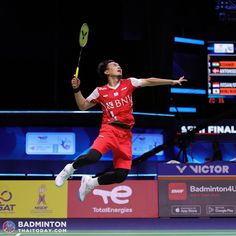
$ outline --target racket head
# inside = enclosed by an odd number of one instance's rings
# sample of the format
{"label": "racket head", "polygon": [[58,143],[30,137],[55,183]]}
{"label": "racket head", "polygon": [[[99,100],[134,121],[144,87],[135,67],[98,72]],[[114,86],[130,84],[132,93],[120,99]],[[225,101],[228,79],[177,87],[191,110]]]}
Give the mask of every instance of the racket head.
{"label": "racket head", "polygon": [[79,37],[79,43],[81,47],[83,47],[87,44],[89,31],[89,28],[87,23],[83,23],[83,25],[81,27]]}

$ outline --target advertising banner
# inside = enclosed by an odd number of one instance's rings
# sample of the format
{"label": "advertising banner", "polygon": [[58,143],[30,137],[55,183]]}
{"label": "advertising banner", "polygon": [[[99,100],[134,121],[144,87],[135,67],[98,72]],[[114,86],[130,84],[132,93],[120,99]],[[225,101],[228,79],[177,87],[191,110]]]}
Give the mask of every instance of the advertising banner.
{"label": "advertising banner", "polygon": [[61,188],[56,187],[54,181],[46,180],[34,180],[30,181],[22,180],[6,181],[2,180],[0,186],[0,218],[67,218],[67,183]]}
{"label": "advertising banner", "polygon": [[98,186],[87,195],[83,203],[81,203],[78,198],[78,190],[80,185],[80,181],[69,181],[68,186],[68,190],[69,194],[68,199],[68,218],[152,218],[156,218],[158,215],[157,201],[158,203],[157,194],[157,180],[126,180],[125,182],[118,184]]}
{"label": "advertising banner", "polygon": [[215,180],[199,180],[163,180],[159,181],[159,216],[162,217],[236,217],[236,188],[235,179]]}
{"label": "advertising banner", "polygon": [[225,175],[223,176],[235,175],[236,171],[236,163],[224,162],[214,162],[216,163],[210,162],[212,163],[200,164],[193,163],[185,164],[176,164],[160,163],[158,166],[158,175],[161,176],[166,176],[185,175],[201,176],[218,175],[220,176]]}
{"label": "advertising banner", "polygon": [[40,132],[42,133],[34,132],[28,132],[26,135],[26,153],[29,155],[71,155],[75,154],[75,133],[61,132]]}

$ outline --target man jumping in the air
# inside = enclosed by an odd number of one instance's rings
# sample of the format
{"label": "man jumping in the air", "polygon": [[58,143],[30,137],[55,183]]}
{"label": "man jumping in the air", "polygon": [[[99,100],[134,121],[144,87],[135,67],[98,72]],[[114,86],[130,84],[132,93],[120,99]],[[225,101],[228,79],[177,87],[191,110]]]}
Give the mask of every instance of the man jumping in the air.
{"label": "man jumping in the air", "polygon": [[73,163],[67,164],[61,172],[56,177],[55,182],[58,187],[62,186],[67,179],[80,167],[97,162],[102,156],[104,154],[110,150],[113,150],[113,164],[114,170],[105,173],[93,179],[91,176],[82,176],[81,185],[79,189],[79,197],[80,201],[84,201],[85,197],[95,186],[102,185],[106,185],[123,182],[126,178],[131,168],[132,160],[132,134],[131,130],[135,122],[132,114],[133,108],[132,94],[135,89],[148,86],[171,85],[181,85],[181,83],[187,81],[184,77],[180,77],[178,80],[155,78],[154,77],[143,79],[132,78],[122,79],[122,70],[119,64],[112,60],[105,60],[98,65],[98,73],[102,78],[106,78],[108,83],[102,87],[98,87],[85,99],[80,90],[80,80],[74,76],[71,81],[75,96],[76,102],[80,110],[86,110],[94,106],[99,103],[102,107],[103,113],[102,123],[98,137],[96,138],[89,151],[86,155],[79,156]]}

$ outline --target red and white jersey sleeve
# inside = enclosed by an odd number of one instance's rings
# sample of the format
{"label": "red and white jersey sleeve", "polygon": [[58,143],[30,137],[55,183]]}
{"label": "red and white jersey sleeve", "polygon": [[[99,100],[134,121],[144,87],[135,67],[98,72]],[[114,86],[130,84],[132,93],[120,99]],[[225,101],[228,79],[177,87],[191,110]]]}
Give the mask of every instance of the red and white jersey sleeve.
{"label": "red and white jersey sleeve", "polygon": [[134,122],[134,118],[132,114],[133,110],[132,94],[135,89],[141,86],[141,80],[133,77],[126,79],[121,79],[119,84],[114,88],[109,86],[108,84],[101,87],[97,87],[86,99],[88,101],[96,104],[98,103],[102,105],[103,115],[103,123],[109,123],[115,120],[117,120],[128,125],[133,126]]}

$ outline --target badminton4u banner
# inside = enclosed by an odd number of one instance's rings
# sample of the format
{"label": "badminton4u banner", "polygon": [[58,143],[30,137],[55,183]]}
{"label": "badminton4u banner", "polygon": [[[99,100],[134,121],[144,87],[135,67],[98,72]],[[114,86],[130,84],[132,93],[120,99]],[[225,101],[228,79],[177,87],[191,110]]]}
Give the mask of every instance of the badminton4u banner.
{"label": "badminton4u banner", "polygon": [[68,218],[153,218],[158,218],[157,180],[128,180],[120,184],[117,184],[97,187],[91,192],[86,196],[85,201],[81,203],[78,198],[78,190],[80,185],[80,181],[70,181],[68,185]]}
{"label": "badminton4u banner", "polygon": [[159,193],[159,213],[160,217],[236,217],[236,207],[235,198],[236,194],[235,177],[230,177],[213,178],[205,177],[203,178],[197,177],[189,179],[185,178],[178,179],[178,176],[173,179],[169,180],[167,179],[159,181],[159,186],[161,190]]}
{"label": "badminton4u banner", "polygon": [[0,218],[67,218],[67,183],[61,188],[56,188],[54,181],[46,180],[25,181],[17,180],[12,181],[1,181],[0,190]]}

